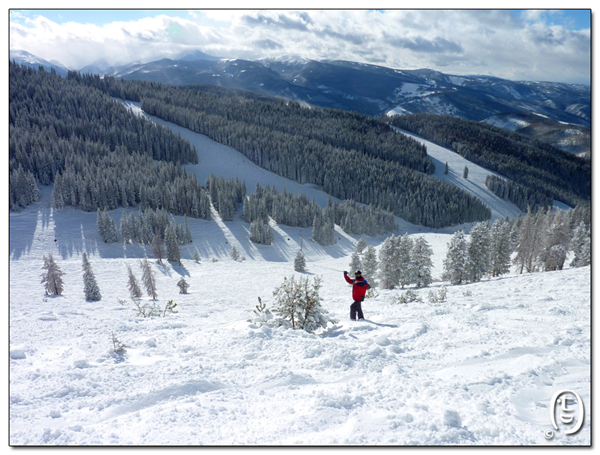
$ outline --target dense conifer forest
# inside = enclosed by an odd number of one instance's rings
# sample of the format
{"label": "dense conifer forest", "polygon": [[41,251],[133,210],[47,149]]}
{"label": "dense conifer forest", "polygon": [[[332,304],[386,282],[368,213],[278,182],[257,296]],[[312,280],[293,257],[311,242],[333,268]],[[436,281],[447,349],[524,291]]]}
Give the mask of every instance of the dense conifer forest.
{"label": "dense conifer forest", "polygon": [[99,90],[70,79],[65,79],[56,74],[11,64],[9,83],[9,127],[10,209],[16,210],[36,200],[38,192],[37,184],[46,185],[55,182],[53,198],[56,206],[72,205],[87,211],[139,205],[143,207],[162,208],[172,213],[205,218],[210,218],[208,195],[194,177],[186,174],[180,164],[197,162],[197,152],[192,146],[168,129],[133,115],[124,107]]}
{"label": "dense conifer forest", "polygon": [[[585,201],[589,201],[591,196],[591,166],[589,161],[526,136],[486,124],[452,117],[429,114],[415,114],[404,116],[395,116],[390,120],[391,124],[404,130],[412,132],[444,147],[450,148],[465,158],[490,170],[496,171],[519,185],[522,193],[527,189],[540,194],[535,197],[539,200],[551,198],[560,201],[572,207]],[[521,197],[511,201],[516,203]]]}
{"label": "dense conifer forest", "polygon": [[164,86],[159,84],[137,81],[127,81],[70,73],[69,78],[100,89],[115,97],[141,102],[145,112],[207,136],[216,141],[235,148],[261,167],[295,181],[319,185],[332,196],[374,206],[391,212],[411,222],[431,227],[442,227],[460,223],[485,220],[491,216],[490,209],[479,200],[454,186],[429,176],[435,169],[423,146],[416,141],[395,133],[386,125],[368,116],[337,110],[309,108],[298,103],[285,100],[270,100],[265,97],[245,96],[240,91],[220,91]]}

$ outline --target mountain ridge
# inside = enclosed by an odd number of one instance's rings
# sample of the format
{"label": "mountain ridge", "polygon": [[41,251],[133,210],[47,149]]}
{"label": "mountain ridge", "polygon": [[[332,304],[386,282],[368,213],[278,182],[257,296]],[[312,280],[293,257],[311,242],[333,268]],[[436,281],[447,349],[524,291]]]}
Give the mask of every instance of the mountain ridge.
{"label": "mountain ridge", "polygon": [[[78,71],[127,79],[136,79],[180,86],[206,84],[244,90],[260,94],[285,98],[317,106],[354,111],[376,117],[400,114],[431,113],[445,115],[497,125],[502,124],[510,125],[508,129],[530,135],[569,152],[589,156],[591,148],[591,87],[579,84],[515,81],[481,75],[463,76],[447,74],[429,68],[405,70],[363,63],[340,60],[312,60],[292,55],[279,58],[264,58],[257,61],[215,57],[198,50],[180,54],[174,58],[165,58],[145,63],[137,62],[124,65],[108,67],[103,64],[91,64]],[[36,67],[53,68],[63,76],[67,70],[63,66],[50,63],[24,52],[11,51],[11,60]],[[526,127],[542,122],[545,128]]]}

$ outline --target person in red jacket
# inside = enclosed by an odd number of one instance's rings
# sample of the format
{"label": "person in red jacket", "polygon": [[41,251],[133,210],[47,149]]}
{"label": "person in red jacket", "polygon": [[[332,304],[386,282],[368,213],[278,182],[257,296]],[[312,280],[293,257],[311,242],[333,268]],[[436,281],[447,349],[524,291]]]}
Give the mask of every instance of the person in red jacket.
{"label": "person in red jacket", "polygon": [[365,297],[366,292],[370,287],[370,286],[358,270],[355,274],[355,279],[353,280],[348,277],[348,272],[344,271],[344,278],[348,283],[353,285],[352,293],[352,297],[354,301],[350,308],[350,319],[355,321],[358,313],[358,320],[364,320],[364,316],[362,311],[361,304]]}

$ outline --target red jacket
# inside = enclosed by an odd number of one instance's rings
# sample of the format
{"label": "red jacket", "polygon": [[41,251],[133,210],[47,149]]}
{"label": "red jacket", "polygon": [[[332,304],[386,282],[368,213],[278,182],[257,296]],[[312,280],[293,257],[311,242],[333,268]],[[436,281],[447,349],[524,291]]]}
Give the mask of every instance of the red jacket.
{"label": "red jacket", "polygon": [[367,290],[371,287],[361,276],[361,280],[353,280],[348,277],[348,275],[344,275],[345,280],[349,283],[353,285],[352,296],[353,300],[358,301],[363,301]]}

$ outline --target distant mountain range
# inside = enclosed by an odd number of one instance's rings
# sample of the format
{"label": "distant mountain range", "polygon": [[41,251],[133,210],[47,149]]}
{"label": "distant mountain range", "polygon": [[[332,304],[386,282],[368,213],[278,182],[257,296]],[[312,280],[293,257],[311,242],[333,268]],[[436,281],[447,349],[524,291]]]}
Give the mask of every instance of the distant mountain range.
{"label": "distant mountain range", "polygon": [[[573,153],[590,155],[591,87],[583,85],[543,82],[518,82],[487,76],[455,76],[428,69],[414,70],[401,70],[347,61],[316,61],[295,57],[271,58],[252,61],[237,59],[222,59],[197,51],[171,59],[163,59],[147,63],[133,63],[115,67],[101,61],[77,70],[83,73],[113,76],[117,78],[146,80],[171,85],[192,85],[207,84],[245,90],[261,94],[291,99],[321,107],[351,110],[374,116],[420,113],[447,115],[484,122],[532,136]],[[54,70],[63,76],[69,71],[58,62],[48,62],[23,51],[10,51],[10,59],[22,64]]]}

